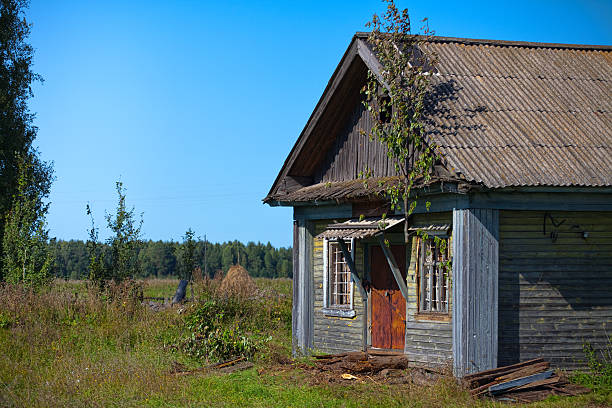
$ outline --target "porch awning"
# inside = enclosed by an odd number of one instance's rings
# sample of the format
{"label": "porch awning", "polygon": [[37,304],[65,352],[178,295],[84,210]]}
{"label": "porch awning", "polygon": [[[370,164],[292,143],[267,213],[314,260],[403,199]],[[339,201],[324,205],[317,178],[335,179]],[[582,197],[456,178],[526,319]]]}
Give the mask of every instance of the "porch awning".
{"label": "porch awning", "polygon": [[325,231],[317,235],[317,238],[338,239],[362,239],[370,237],[389,229],[401,223],[405,220],[405,216],[393,216],[385,218],[373,217],[365,218],[361,220],[359,218],[351,219],[344,222],[329,225]]}

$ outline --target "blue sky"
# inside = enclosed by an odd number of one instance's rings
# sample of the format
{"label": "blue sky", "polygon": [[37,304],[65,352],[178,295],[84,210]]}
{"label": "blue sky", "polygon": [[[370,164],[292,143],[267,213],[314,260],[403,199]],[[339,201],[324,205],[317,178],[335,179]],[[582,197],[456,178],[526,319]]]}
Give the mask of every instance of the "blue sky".
{"label": "blue sky", "polygon": [[[291,246],[292,209],[266,207],[262,202],[283,162],[302,129],[355,31],[362,31],[373,12],[384,11],[380,1],[230,2],[184,1],[65,1],[33,0],[26,17],[34,24],[30,41],[36,49],[34,70],[44,76],[45,82],[34,86],[35,96],[30,105],[39,128],[37,144],[44,159],[54,161],[56,180],[53,186],[48,220],[51,237],[86,239],[89,222],[84,205],[91,203],[102,238],[106,237],[104,210],[112,212],[117,200],[113,183],[120,178],[127,188],[127,202],[144,214],[144,238],[180,240],[187,227],[212,241],[269,241],[276,246]],[[612,0],[606,1],[414,2],[398,1],[398,5],[409,9],[414,25],[425,16],[438,35],[446,36],[586,44],[612,44]]]}

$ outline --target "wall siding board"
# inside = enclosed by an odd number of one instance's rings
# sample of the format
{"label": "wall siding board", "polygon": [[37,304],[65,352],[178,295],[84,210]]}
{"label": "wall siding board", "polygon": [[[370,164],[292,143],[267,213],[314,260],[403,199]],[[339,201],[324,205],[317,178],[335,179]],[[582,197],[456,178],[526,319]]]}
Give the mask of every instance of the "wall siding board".
{"label": "wall siding board", "polygon": [[[588,342],[597,350],[603,349],[607,343],[612,323],[612,245],[607,241],[612,232],[612,212],[526,211],[500,211],[499,332],[499,365],[508,364],[536,357],[542,357],[550,361],[553,366],[570,370],[584,368],[586,361],[581,347]],[[556,233],[557,240],[553,242],[550,232]],[[581,234],[586,231],[590,235],[585,239]],[[557,227],[551,223],[549,216],[553,218]]]}
{"label": "wall siding board", "polygon": [[[323,313],[324,281],[323,239],[315,238],[313,245],[314,249],[312,255],[313,259],[314,295],[314,310],[313,315],[314,323],[313,349],[320,352],[333,353],[361,350],[363,346],[363,316],[365,312],[363,303],[357,287],[353,286],[353,304],[356,316],[352,318],[343,318],[328,316]],[[364,277],[363,246],[359,241],[355,241],[355,265],[360,277]],[[330,221],[315,221],[314,223],[315,236],[325,230]]]}
{"label": "wall siding board", "polygon": [[498,297],[498,233],[499,211],[490,209],[453,210],[453,293],[452,346],[454,373],[459,377],[470,373],[497,367],[498,318],[496,304]]}
{"label": "wall siding board", "polygon": [[[404,351],[410,361],[417,363],[440,365],[447,364],[452,357],[452,328],[449,315],[449,321],[440,321],[428,320],[419,314],[417,290],[417,272],[416,239],[412,238],[408,252],[409,256],[406,263],[408,267],[407,282],[408,294],[406,316],[406,335]],[[452,212],[434,213],[424,214],[414,214],[410,220],[410,225],[416,227],[424,227],[434,224],[452,224]],[[452,309],[452,295],[449,301],[449,309]]]}

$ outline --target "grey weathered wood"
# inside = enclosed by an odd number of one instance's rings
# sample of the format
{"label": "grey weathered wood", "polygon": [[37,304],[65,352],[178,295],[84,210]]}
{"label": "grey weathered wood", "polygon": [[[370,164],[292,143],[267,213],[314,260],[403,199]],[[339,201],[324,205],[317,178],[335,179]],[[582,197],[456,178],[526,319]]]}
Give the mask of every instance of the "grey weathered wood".
{"label": "grey weathered wood", "polygon": [[352,207],[351,203],[339,205],[335,203],[332,205],[314,205],[294,207],[294,219],[309,220],[315,220],[336,219],[351,218],[352,214]]}
{"label": "grey weathered wood", "polygon": [[498,327],[497,296],[498,288],[498,234],[499,214],[497,210],[487,209],[469,209],[453,211],[453,309],[452,317],[453,339],[453,361],[455,375],[460,377],[467,374],[497,367]]}
{"label": "grey weathered wood", "polygon": [[292,334],[293,354],[306,354],[312,348],[313,326],[313,280],[311,264],[312,250],[312,235],[308,227],[308,222],[303,220],[295,220],[294,225],[294,265],[293,288]]}
{"label": "grey weathered wood", "polygon": [[381,233],[377,238],[389,265],[393,275],[404,298],[404,299],[408,299],[409,293],[405,282],[400,270],[394,257],[392,253],[384,242],[384,238]]}
{"label": "grey weathered wood", "polygon": [[[574,370],[584,368],[585,362],[582,346],[589,342],[597,352],[606,348],[612,325],[612,245],[606,241],[612,234],[612,212],[570,212],[562,211],[550,213],[557,222],[564,221],[556,230],[558,238],[554,243],[550,236],[551,223],[547,227],[547,235],[542,234],[545,211],[500,211],[499,329],[499,364],[505,365],[518,361],[541,356],[551,363],[553,367]],[[584,230],[593,232],[586,239],[581,236]]]}

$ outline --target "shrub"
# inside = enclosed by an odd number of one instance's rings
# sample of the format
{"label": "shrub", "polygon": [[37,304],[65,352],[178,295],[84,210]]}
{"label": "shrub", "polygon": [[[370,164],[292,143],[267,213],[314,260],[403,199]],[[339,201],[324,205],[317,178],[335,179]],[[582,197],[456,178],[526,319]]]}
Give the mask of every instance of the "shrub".
{"label": "shrub", "polygon": [[187,327],[191,333],[190,337],[182,344],[182,350],[189,355],[199,360],[218,361],[236,357],[252,357],[260,343],[246,334],[241,324],[243,309],[239,307],[239,303],[233,297],[223,299],[209,299],[199,305],[186,317],[185,322]]}

